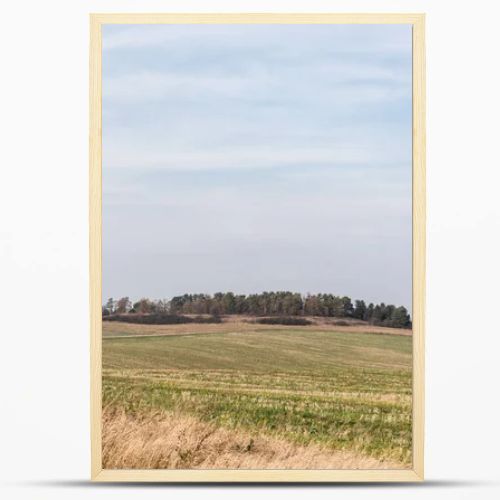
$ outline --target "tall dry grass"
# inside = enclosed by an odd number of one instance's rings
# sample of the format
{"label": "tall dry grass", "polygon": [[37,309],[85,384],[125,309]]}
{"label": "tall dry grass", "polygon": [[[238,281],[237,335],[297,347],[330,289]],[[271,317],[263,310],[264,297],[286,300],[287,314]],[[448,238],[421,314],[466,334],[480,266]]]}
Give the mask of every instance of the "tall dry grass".
{"label": "tall dry grass", "polygon": [[253,436],[244,432],[225,429],[203,422],[193,417],[168,413],[146,413],[136,416],[128,415],[120,408],[108,407],[103,409],[103,468],[108,469],[211,469],[215,468],[230,469],[383,469],[402,468],[401,464],[376,459],[344,451],[332,451],[315,445],[301,446],[282,440],[265,436]]}

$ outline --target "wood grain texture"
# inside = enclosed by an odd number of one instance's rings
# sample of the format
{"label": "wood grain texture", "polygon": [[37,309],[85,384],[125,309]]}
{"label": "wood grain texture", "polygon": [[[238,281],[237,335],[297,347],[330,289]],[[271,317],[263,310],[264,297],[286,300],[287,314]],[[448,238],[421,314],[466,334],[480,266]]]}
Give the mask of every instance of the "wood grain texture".
{"label": "wood grain texture", "polygon": [[307,482],[315,483],[320,482],[420,482],[421,478],[412,470],[268,470],[249,470],[239,469],[237,470],[102,470],[93,480],[108,482],[228,482],[236,483],[245,482],[296,482],[300,483]]}
{"label": "wood grain texture", "polygon": [[90,232],[89,236],[90,284],[90,344],[91,364],[90,368],[91,380],[90,408],[91,412],[91,478],[96,478],[101,471],[101,417],[102,405],[101,401],[102,383],[102,315],[101,311],[102,279],[102,143],[102,114],[101,110],[102,94],[101,60],[102,50],[101,25],[95,18],[91,17],[90,30],[90,112],[89,157],[90,161],[89,178],[89,186],[90,198],[89,202]]}
{"label": "wood grain texture", "polygon": [[[263,14],[128,14],[90,14],[90,124],[89,151],[90,165],[89,176],[90,208],[89,212],[90,234],[90,350],[91,374],[91,480],[110,482],[136,481],[151,482],[161,481],[176,482],[345,482],[349,481],[370,482],[413,482],[422,481],[424,477],[424,398],[425,256],[426,252],[425,223],[425,14],[283,14],[277,13]],[[101,241],[102,235],[102,116],[101,112],[102,92],[102,76],[101,72],[102,46],[101,28],[103,24],[191,24],[225,23],[234,24],[411,24],[413,28],[413,333],[413,470],[153,470],[102,470],[101,441],[102,339],[101,309],[102,271]]]}
{"label": "wood grain texture", "polygon": [[425,372],[425,345],[424,340],[425,318],[425,272],[426,250],[426,210],[425,153],[426,149],[425,140],[425,20],[423,16],[413,24],[413,336],[413,465],[415,473],[423,480],[424,474],[424,410],[425,388],[424,380]]}
{"label": "wood grain texture", "polygon": [[424,14],[374,13],[291,13],[174,13],[125,13],[101,14],[91,14],[92,19],[99,24],[210,24],[218,23],[223,24],[417,24],[422,18]]}

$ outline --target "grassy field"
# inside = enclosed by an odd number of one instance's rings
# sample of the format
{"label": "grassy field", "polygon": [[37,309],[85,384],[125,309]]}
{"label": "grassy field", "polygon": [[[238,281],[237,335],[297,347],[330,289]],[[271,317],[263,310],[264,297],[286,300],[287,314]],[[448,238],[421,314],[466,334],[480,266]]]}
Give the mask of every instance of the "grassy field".
{"label": "grassy field", "polygon": [[105,323],[103,344],[104,466],[133,468],[190,467],[354,468],[407,467],[411,466],[411,335],[361,333],[359,325],[348,330],[328,325],[289,327],[251,324],[239,321],[234,324],[157,326]]}

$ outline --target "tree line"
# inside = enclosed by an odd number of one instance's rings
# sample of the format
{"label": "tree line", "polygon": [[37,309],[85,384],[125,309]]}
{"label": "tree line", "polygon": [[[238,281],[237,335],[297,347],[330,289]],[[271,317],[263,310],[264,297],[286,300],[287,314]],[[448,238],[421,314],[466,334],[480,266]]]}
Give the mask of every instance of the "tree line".
{"label": "tree line", "polygon": [[231,292],[210,294],[186,294],[174,297],[169,300],[151,300],[145,297],[134,303],[126,296],[117,300],[110,298],[103,307],[103,316],[122,314],[168,314],[172,315],[193,314],[199,315],[208,314],[214,316],[238,314],[256,316],[316,316],[338,318],[348,318],[362,320],[374,325],[401,328],[411,328],[411,319],[406,307],[383,303],[377,304],[371,303],[367,305],[364,300],[357,300],[353,303],[349,297],[323,293],[302,295],[298,293],[286,291],[281,291],[244,295]]}

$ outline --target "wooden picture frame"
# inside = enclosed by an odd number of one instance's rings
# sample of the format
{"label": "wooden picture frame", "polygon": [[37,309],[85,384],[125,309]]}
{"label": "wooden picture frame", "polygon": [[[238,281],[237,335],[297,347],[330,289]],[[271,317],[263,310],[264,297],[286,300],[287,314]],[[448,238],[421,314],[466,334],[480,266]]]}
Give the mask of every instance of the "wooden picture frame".
{"label": "wooden picture frame", "polygon": [[[90,267],[90,327],[91,396],[91,478],[95,481],[238,482],[314,482],[379,481],[383,482],[422,481],[424,477],[424,323],[425,289],[425,85],[424,14],[272,14],[90,14]],[[101,467],[101,393],[102,331],[101,308],[102,264],[101,252],[102,220],[101,146],[102,140],[101,93],[102,26],[106,24],[180,24],[184,23],[271,24],[410,24],[413,28],[413,264],[413,468],[406,470],[189,470],[106,470]]]}

